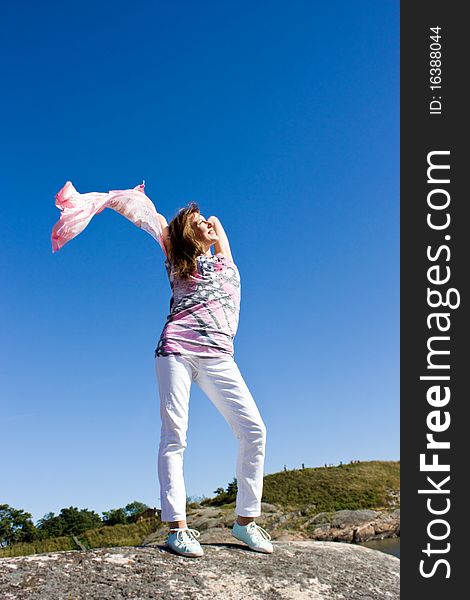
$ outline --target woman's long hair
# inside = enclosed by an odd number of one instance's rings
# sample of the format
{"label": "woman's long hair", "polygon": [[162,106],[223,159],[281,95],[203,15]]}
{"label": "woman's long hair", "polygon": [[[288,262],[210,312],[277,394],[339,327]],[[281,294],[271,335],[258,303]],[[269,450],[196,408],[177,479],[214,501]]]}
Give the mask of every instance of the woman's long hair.
{"label": "woman's long hair", "polygon": [[199,207],[196,202],[191,202],[185,207],[179,210],[176,216],[169,222],[168,229],[171,245],[168,258],[176,275],[184,279],[188,278],[197,268],[196,258],[205,252],[201,244],[196,238],[196,232],[192,225],[190,216],[195,213],[200,213]]}

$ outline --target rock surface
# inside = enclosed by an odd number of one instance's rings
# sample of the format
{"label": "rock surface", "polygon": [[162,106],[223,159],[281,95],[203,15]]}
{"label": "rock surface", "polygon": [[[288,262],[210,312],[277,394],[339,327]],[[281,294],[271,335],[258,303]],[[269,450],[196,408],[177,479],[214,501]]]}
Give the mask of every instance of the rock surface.
{"label": "rock surface", "polygon": [[[312,540],[325,541],[359,542],[400,536],[400,510],[343,510],[329,513],[316,511],[314,507],[306,507],[302,510],[286,512],[281,508],[263,502],[261,505],[262,513],[255,521],[269,532],[273,540],[282,541]],[[210,543],[214,541],[229,542],[233,540],[229,532],[237,517],[234,508],[198,506],[187,511],[188,525],[202,532],[200,541]],[[155,532],[143,540],[141,544],[152,543],[160,543],[164,539],[167,529],[166,523],[161,525]]]}
{"label": "rock surface", "polygon": [[310,533],[309,537],[318,540],[322,540],[352,542],[363,542],[376,539],[380,539],[399,536],[400,532],[400,510],[384,511],[383,512],[368,510],[342,510],[332,514],[331,520],[317,526],[319,515],[317,515],[313,520],[299,527],[304,528]]}
{"label": "rock surface", "polygon": [[202,599],[255,600],[395,600],[399,600],[399,559],[381,552],[354,545],[329,542],[301,541],[282,542],[274,541],[274,553],[270,555],[255,552],[237,541],[222,543],[203,542],[204,556],[199,558],[187,558],[174,554],[162,544],[49,553],[30,556],[0,559],[0,599],[5,600],[37,599],[42,600],[119,600],[123,599],[142,600],[160,599],[197,600]]}

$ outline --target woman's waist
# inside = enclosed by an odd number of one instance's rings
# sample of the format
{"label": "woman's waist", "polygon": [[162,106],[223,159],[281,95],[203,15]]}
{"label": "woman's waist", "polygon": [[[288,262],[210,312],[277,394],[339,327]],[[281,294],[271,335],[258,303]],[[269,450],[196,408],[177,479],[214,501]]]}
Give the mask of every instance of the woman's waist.
{"label": "woman's waist", "polygon": [[207,333],[201,334],[192,330],[172,331],[165,327],[162,333],[155,349],[155,355],[179,354],[183,353],[207,355],[220,354],[220,353],[233,355],[234,350],[233,345],[233,338],[234,336],[220,332]]}
{"label": "woman's waist", "polygon": [[234,319],[224,324],[218,322],[208,323],[189,321],[185,319],[169,318],[162,329],[161,337],[175,336],[180,337],[196,338],[212,336],[216,337],[229,338],[234,339],[238,325],[238,319]]}
{"label": "woman's waist", "polygon": [[204,323],[208,325],[215,323],[221,323],[238,321],[240,309],[240,302],[238,298],[218,298],[201,302],[195,301],[190,298],[183,298],[179,299],[174,299],[171,304],[171,309],[170,313],[167,317],[167,321],[181,321],[185,320],[197,323]]}
{"label": "woman's waist", "polygon": [[171,301],[172,311],[179,310],[190,307],[197,310],[207,308],[214,310],[232,309],[238,309],[241,302],[241,295],[239,290],[235,289],[218,288],[208,289],[199,289],[195,291],[189,291],[185,289],[179,289],[173,288],[173,292]]}

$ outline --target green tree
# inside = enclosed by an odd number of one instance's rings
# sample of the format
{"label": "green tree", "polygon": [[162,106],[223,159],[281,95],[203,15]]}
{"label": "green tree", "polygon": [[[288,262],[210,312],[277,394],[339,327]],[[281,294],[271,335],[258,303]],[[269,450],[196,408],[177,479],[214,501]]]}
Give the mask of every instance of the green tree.
{"label": "green tree", "polygon": [[128,524],[128,517],[124,508],[119,508],[117,509],[113,509],[109,511],[103,513],[103,520],[105,524],[110,526],[118,524]]}
{"label": "green tree", "polygon": [[30,542],[36,540],[38,535],[37,530],[32,520],[32,515],[21,509],[16,509],[6,504],[0,504],[0,547],[4,547],[17,542]]}
{"label": "green tree", "polygon": [[227,495],[232,499],[228,501],[230,502],[234,500],[235,500],[237,492],[237,480],[235,477],[228,485],[226,489]]}
{"label": "green tree", "polygon": [[127,515],[129,524],[136,521],[139,515],[149,508],[146,504],[136,501],[126,504],[125,511]]}
{"label": "green tree", "polygon": [[38,523],[38,529],[45,534],[44,537],[54,537],[66,535],[78,535],[84,531],[100,527],[103,523],[100,517],[96,512],[85,509],[80,510],[74,506],[67,508],[62,508],[60,513],[57,517],[52,513],[48,513]]}
{"label": "green tree", "polygon": [[49,512],[42,517],[37,523],[38,532],[41,539],[56,537],[63,535],[64,526],[64,522],[60,518],[55,516],[53,512]]}
{"label": "green tree", "polygon": [[129,524],[136,522],[139,516],[149,508],[145,503],[135,501],[128,504],[124,507],[113,509],[109,511],[103,512],[103,520],[106,525]]}

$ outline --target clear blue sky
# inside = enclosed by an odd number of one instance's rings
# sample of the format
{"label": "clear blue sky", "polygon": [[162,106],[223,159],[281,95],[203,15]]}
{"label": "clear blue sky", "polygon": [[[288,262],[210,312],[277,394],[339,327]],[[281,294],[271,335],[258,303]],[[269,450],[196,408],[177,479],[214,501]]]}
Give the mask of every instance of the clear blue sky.
{"label": "clear blue sky", "polygon": [[[353,460],[399,460],[399,0],[267,1],[167,1],[7,3],[3,8],[0,42],[2,52],[1,233],[1,437],[3,452],[0,501],[30,512],[35,522],[48,512],[71,506],[102,512],[138,500],[159,508],[157,463],[160,423],[154,349],[169,310],[170,291],[160,248],[150,236],[110,209],[95,216],[83,233],[52,255],[50,233],[59,216],[53,197],[68,179],[81,192],[134,187],[146,179],[146,192],[168,220],[188,201],[198,201],[205,216],[217,215],[225,226],[242,279],[242,305],[234,355],[259,407],[268,431],[265,473]],[[188,496],[210,495],[235,477],[237,445],[229,426],[208,399],[193,386],[185,470]]]}

